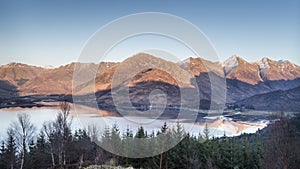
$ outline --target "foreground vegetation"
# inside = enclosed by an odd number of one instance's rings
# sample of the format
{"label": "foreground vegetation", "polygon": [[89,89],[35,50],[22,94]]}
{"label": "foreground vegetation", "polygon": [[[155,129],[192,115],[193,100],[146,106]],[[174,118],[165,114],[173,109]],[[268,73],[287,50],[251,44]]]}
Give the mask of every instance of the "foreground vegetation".
{"label": "foreground vegetation", "polygon": [[[7,139],[2,141],[0,155],[0,169],[59,169],[63,168],[70,169],[85,168],[89,169],[108,168],[128,168],[139,168],[190,169],[198,168],[215,169],[232,169],[236,168],[251,169],[259,168],[276,169],[296,169],[300,168],[300,118],[299,116],[292,119],[282,118],[265,129],[254,134],[244,134],[238,137],[227,137],[215,138],[211,137],[207,127],[203,130],[204,135],[192,136],[185,132],[183,127],[178,123],[175,128],[169,129],[166,123],[161,127],[161,131],[149,134],[144,131],[143,127],[139,127],[135,133],[129,130],[121,134],[117,125],[107,128],[101,135],[95,126],[91,126],[86,129],[82,130],[71,131],[71,121],[69,118],[70,107],[67,102],[60,105],[61,110],[55,121],[45,122],[43,127],[37,135],[35,127],[31,124],[29,115],[24,114],[20,114],[17,121],[12,124],[7,131]],[[123,146],[130,143],[133,138],[143,138],[150,139],[156,137],[164,133],[169,137],[182,139],[175,147],[163,153],[156,156],[145,158],[129,158],[118,156],[106,151],[99,146],[102,142],[107,142],[114,147]],[[138,152],[140,151],[133,146],[131,151]],[[145,143],[144,148],[150,148]]]}

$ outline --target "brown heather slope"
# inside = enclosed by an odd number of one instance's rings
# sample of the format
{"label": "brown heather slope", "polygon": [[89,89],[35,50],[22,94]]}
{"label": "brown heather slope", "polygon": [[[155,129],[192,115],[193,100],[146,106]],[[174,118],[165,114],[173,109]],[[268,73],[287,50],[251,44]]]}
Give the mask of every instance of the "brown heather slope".
{"label": "brown heather slope", "polygon": [[268,58],[264,58],[256,62],[260,71],[260,75],[264,81],[271,80],[293,80],[300,77],[300,66],[294,64],[288,61],[284,61],[280,60],[281,61],[274,61]]}
{"label": "brown heather slope", "polygon": [[[38,76],[27,82],[21,87],[20,86],[20,91],[26,94],[71,94],[72,92],[72,82],[74,66],[76,65],[76,63],[72,63],[64,66],[61,66],[43,73]],[[91,63],[80,63],[80,71],[79,71],[82,75],[82,76],[86,73],[97,69],[97,64]]]}
{"label": "brown heather slope", "polygon": [[120,63],[106,62],[101,62],[99,66],[98,70],[96,74],[96,78],[94,80],[90,80],[85,83],[79,84],[79,85],[75,87],[75,91],[73,92],[77,95],[80,95],[89,93],[93,93],[97,91],[99,91],[106,90],[111,88],[111,84],[112,78],[119,64]]}
{"label": "brown heather slope", "polygon": [[19,63],[11,63],[1,66],[0,67],[0,79],[7,82],[16,87],[22,86],[24,83],[34,78],[40,74],[48,71],[48,70],[41,67],[31,66],[25,64]]}
{"label": "brown heather slope", "polygon": [[178,86],[178,84],[177,82],[171,75],[164,71],[158,69],[154,69],[150,68],[151,69],[148,69],[139,73],[135,76],[131,80],[129,84],[130,87],[132,87],[139,83],[148,82],[162,82],[176,86]]}
{"label": "brown heather slope", "polygon": [[[101,63],[95,79],[95,91],[104,90],[109,89],[111,86],[111,81],[114,74],[119,65],[119,63],[110,63],[109,66],[104,67],[101,67]],[[105,64],[107,64],[106,62]]]}
{"label": "brown heather slope", "polygon": [[123,61],[123,62],[112,65],[109,69],[98,71],[97,75],[95,79],[95,85],[93,81],[81,85],[76,88],[76,93],[80,94],[84,94],[108,89],[122,86],[128,86],[132,87],[138,83],[145,82],[162,82],[168,84],[184,87],[190,86],[190,80],[193,76],[189,73],[176,64],[172,62],[166,61],[148,54],[143,53],[139,53]]}
{"label": "brown heather slope", "polygon": [[142,72],[147,71],[159,70],[161,71],[156,71],[156,73],[146,74],[144,74],[149,76],[151,75],[154,77],[149,77],[145,79],[155,79],[157,75],[162,80],[160,81],[165,83],[172,84],[173,80],[169,81],[168,75],[165,79],[161,77],[163,77],[168,74],[169,75],[175,79],[180,87],[186,87],[191,86],[190,81],[193,76],[192,74],[186,71],[180,67],[180,66],[173,62],[167,61],[163,59],[155,57],[151,55],[143,53],[139,53],[123,61],[118,67],[114,75],[114,84],[112,85],[117,86],[123,84],[128,85],[133,78],[138,74]]}
{"label": "brown heather slope", "polygon": [[33,79],[29,81],[20,88],[20,91],[25,94],[70,94],[71,92],[71,85],[72,75],[75,62],[67,65],[56,68],[49,71],[41,74]]}
{"label": "brown heather slope", "polygon": [[27,94],[72,94],[72,86],[75,79],[77,85],[83,85],[91,79],[87,77],[95,75],[97,71],[97,76],[107,70],[111,69],[116,63],[110,62],[101,62],[100,64],[90,63],[80,63],[75,62],[56,68],[40,74],[27,82],[21,87],[19,89],[22,93]]}
{"label": "brown heather slope", "polygon": [[227,79],[235,79],[240,81],[245,82],[252,85],[258,84],[258,83],[263,81],[260,76],[258,68],[256,64],[254,64],[247,62],[241,58],[237,56],[232,56],[223,63],[225,74]]}
{"label": "brown heather slope", "polygon": [[264,58],[256,62],[248,62],[244,60],[238,56],[235,55],[223,62],[224,72],[227,79],[237,80],[253,85],[257,84],[261,82],[273,81],[282,80],[292,80],[300,78],[300,66],[299,66],[288,61],[275,61],[268,58]]}
{"label": "brown heather slope", "polygon": [[180,66],[184,69],[192,72],[194,76],[198,76],[202,73],[205,73],[212,72],[222,77],[224,77],[224,74],[222,64],[219,62],[212,62],[204,59],[198,58],[193,58],[191,57],[187,59],[180,63]]}

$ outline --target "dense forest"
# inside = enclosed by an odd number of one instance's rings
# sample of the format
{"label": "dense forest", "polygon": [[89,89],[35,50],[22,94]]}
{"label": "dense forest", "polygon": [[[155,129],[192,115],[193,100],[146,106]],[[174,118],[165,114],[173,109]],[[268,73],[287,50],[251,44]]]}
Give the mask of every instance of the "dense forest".
{"label": "dense forest", "polygon": [[[200,133],[204,133],[197,136],[193,136],[186,132],[180,123],[177,123],[176,127],[171,128],[165,123],[158,132],[147,133],[141,125],[135,132],[128,129],[123,133],[120,132],[117,124],[106,128],[104,132],[100,133],[98,129],[92,125],[85,129],[81,129],[74,131],[70,130],[72,121],[69,116],[70,105],[65,102],[60,105],[61,110],[54,121],[45,122],[41,130],[37,132],[35,126],[31,123],[29,114],[19,114],[17,121],[13,122],[7,130],[7,134],[6,139],[2,141],[0,149],[0,169],[74,169],[83,168],[96,165],[100,168],[117,166],[139,168],[168,169],[195,169],[199,168],[210,169],[235,169],[239,168],[248,169],[264,168],[269,169],[300,169],[300,117],[288,118],[283,117],[266,128],[253,134],[246,134],[236,137],[228,137],[224,136],[219,138],[212,137],[207,126]],[[142,138],[149,139],[158,137],[160,135],[164,135],[181,140],[176,146],[169,150],[153,157],[141,158],[129,158],[115,155],[105,150],[99,146],[105,142],[113,147],[117,147],[121,148],[125,145],[131,144],[133,138]],[[133,146],[130,151],[137,152],[140,151]],[[150,145],[144,144],[145,149],[150,148]],[[129,151],[127,148],[122,151]]]}

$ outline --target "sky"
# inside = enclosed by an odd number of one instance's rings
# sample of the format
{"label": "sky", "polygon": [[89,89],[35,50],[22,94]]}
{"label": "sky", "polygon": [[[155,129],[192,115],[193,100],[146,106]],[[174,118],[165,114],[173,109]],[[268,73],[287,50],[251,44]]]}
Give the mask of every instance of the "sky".
{"label": "sky", "polygon": [[[77,61],[82,49],[91,36],[98,30],[105,25],[121,17],[132,14],[144,12],[159,12],[171,14],[183,18],[198,27],[213,44],[221,61],[235,54],[249,61],[255,61],[264,57],[268,57],[274,60],[289,60],[300,65],[300,0],[291,0],[287,1],[283,0],[253,0],[249,1],[233,0],[220,1],[214,0],[202,2],[198,0],[194,1],[154,0],[148,1],[144,0],[102,1],[79,1],[75,0],[65,1],[58,0],[46,1],[34,1],[0,0],[0,65],[6,64],[12,62],[20,62],[32,65],[42,66],[47,65],[59,66],[72,62]],[[141,39],[137,38],[128,42],[127,47],[117,47],[117,51],[111,53],[111,58],[106,58],[107,60],[116,61],[120,61],[133,52],[128,50],[128,45],[140,45],[147,42],[146,41],[149,36]],[[162,41],[165,43],[160,42],[162,50],[168,41]],[[189,57],[182,53],[180,59]]]}

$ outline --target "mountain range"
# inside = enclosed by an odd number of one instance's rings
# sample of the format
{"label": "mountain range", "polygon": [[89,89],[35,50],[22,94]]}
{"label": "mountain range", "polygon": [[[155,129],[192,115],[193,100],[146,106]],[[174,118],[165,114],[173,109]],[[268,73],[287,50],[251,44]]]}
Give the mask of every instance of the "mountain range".
{"label": "mountain range", "polygon": [[[153,89],[159,89],[167,93],[167,105],[178,105],[182,101],[180,97],[180,89],[188,90],[193,88],[198,87],[200,92],[202,103],[216,104],[228,103],[251,107],[256,109],[273,110],[278,110],[278,104],[290,106],[281,106],[284,110],[297,111],[300,106],[299,100],[300,72],[300,66],[285,60],[275,61],[268,58],[264,58],[255,62],[248,62],[239,56],[234,55],[223,62],[214,62],[199,58],[190,58],[176,63],[169,61],[144,53],[139,53],[121,62],[81,63],[74,62],[57,68],[47,68],[32,66],[20,63],[12,63],[0,66],[0,95],[2,98],[14,96],[27,95],[72,94],[73,75],[75,66],[77,76],[75,90],[77,95],[87,96],[92,93],[96,94],[98,104],[112,104],[111,88],[120,90],[125,87],[129,87],[130,100],[134,104],[149,104],[149,95]],[[213,103],[210,102],[212,95],[212,80],[215,88],[226,91],[226,100],[221,98]],[[95,78],[89,79],[85,74],[96,74]],[[160,97],[157,97],[157,101],[160,102]],[[294,103],[290,105],[287,103]]]}

